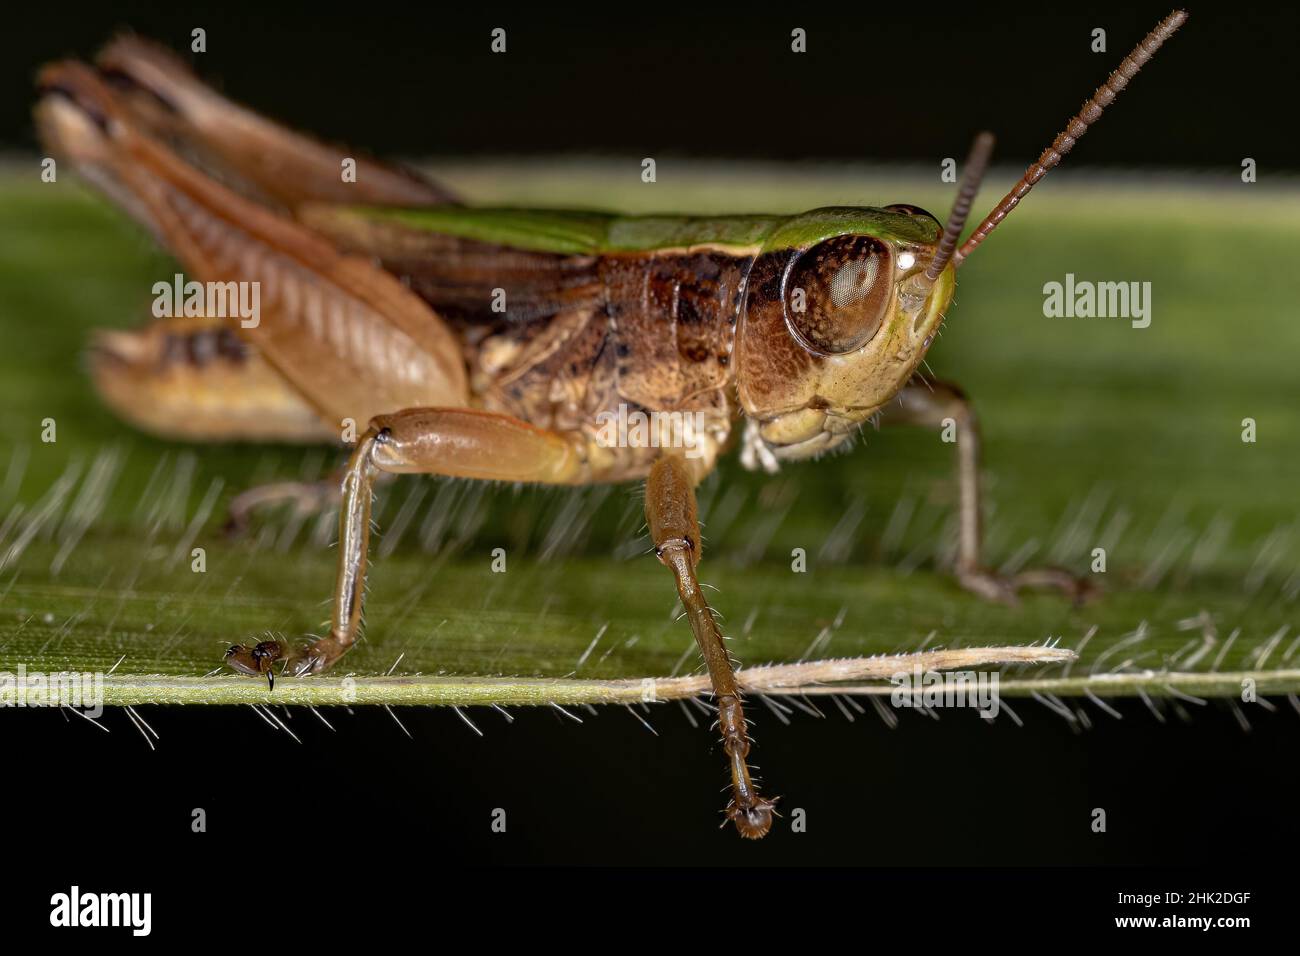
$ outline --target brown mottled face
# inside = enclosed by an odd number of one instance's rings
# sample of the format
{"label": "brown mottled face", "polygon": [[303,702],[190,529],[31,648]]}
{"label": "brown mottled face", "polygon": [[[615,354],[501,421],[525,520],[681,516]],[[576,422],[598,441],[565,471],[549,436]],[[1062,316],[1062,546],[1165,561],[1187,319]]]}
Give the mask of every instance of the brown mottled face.
{"label": "brown mottled face", "polygon": [[[759,438],[777,458],[792,459],[814,456],[841,443],[905,385],[929,348],[953,292],[954,274],[950,265],[932,286],[924,282],[923,272],[934,253],[934,245],[893,236],[849,233],[812,241],[800,247],[765,251],[756,258],[747,286],[747,299],[736,346],[738,392],[747,417],[758,425]],[[927,212],[899,208],[888,211],[933,220]]]}

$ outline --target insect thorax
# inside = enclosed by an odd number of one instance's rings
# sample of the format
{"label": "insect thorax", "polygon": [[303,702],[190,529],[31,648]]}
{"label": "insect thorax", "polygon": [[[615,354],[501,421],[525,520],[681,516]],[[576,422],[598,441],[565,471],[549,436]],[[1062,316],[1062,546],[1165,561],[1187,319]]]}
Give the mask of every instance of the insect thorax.
{"label": "insect thorax", "polygon": [[662,447],[682,443],[709,464],[727,441],[735,407],[731,356],[753,255],[715,247],[589,256],[517,251],[453,238],[442,256],[419,258],[384,257],[385,266],[400,275],[454,327],[462,339],[474,397],[484,408],[507,413],[539,426],[584,435],[595,475],[616,480],[643,474]]}

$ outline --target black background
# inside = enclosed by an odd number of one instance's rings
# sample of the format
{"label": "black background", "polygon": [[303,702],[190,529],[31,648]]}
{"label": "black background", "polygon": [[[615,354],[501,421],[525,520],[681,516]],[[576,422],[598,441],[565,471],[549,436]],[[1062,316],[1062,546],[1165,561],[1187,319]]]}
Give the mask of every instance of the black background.
{"label": "black background", "polygon": [[[473,713],[486,735],[480,740],[452,712],[402,711],[410,741],[382,710],[329,714],[335,734],[302,711],[291,722],[304,744],[272,731],[249,710],[150,709],[145,715],[162,736],[154,754],[119,711],[106,716],[111,735],[55,711],[5,714],[7,844],[13,856],[44,859],[56,890],[76,881],[109,889],[127,872],[161,892],[173,867],[223,881],[216,897],[189,901],[251,931],[303,888],[336,883],[354,897],[391,884],[402,859],[429,876],[471,863],[983,865],[1213,864],[1235,889],[1263,880],[1260,860],[1293,860],[1300,841],[1295,804],[1298,713],[1284,700],[1275,716],[1252,707],[1250,734],[1221,706],[1187,707],[1192,719],[1160,725],[1139,702],[1124,703],[1120,722],[1087,705],[1097,726],[1081,734],[1035,702],[1018,703],[1025,727],[947,712],[939,723],[910,713],[893,732],[870,713],[849,724],[832,705],[822,721],[798,713],[787,728],[759,705],[757,763],[772,767],[767,786],[807,812],[807,833],[789,833],[788,816],[761,845],[715,829],[723,782],[716,745],[671,705],[655,713],[656,737],[617,707],[576,724],[555,712]],[[89,53],[121,26],[183,48],[193,25],[209,31],[200,69],[233,96],[296,126],[385,153],[658,155],[916,160],[959,154],[976,128],[995,128],[1005,162],[1031,160],[1127,50],[1168,10],[1162,5],[1050,12],[971,5],[921,16],[911,4],[833,4],[775,14],[643,4],[514,12],[370,4],[191,8],[159,3],[80,8],[50,3],[10,8],[0,47],[0,143],[32,149],[30,76],[42,60]],[[1255,156],[1265,176],[1297,165],[1294,130],[1296,11],[1193,7],[1192,18],[1069,161],[1069,167],[1141,165],[1200,168],[1236,178],[1242,156]],[[1129,871],[1095,875],[1071,904],[1104,916],[1113,891],[1140,887]],[[509,54],[488,53],[491,27],[509,30]],[[809,30],[809,54],[789,53],[791,27]],[[1092,27],[1108,29],[1110,53],[1089,52]],[[508,833],[490,832],[492,808],[507,809]],[[191,833],[192,808],[207,810],[208,833]],[[1091,832],[1092,808],[1108,810],[1108,832]],[[50,886],[30,882],[43,921]],[[301,857],[322,867],[292,870]]]}
{"label": "black background", "polygon": [[[525,934],[531,943],[568,931],[586,947],[601,939],[661,939],[664,933],[763,934],[775,922],[814,923],[831,938],[869,932],[878,942],[968,934],[971,942],[1090,940],[1115,933],[1116,916],[1250,916],[1253,929],[1287,932],[1295,899],[1297,713],[1285,700],[1272,716],[1252,705],[1248,734],[1222,705],[1187,706],[1191,719],[1160,724],[1137,700],[1119,704],[1120,722],[1087,705],[1095,727],[1080,733],[1038,703],[1016,700],[1024,728],[1003,717],[989,726],[970,711],[944,711],[939,722],[908,712],[891,732],[871,713],[850,724],[832,707],[823,721],[798,713],[785,728],[759,705],[756,756],[787,814],[764,841],[751,844],[716,826],[724,782],[719,750],[671,704],[655,709],[653,736],[622,708],[605,708],[579,725],[554,711],[515,709],[513,725],[491,710],[472,710],[481,739],[449,711],[402,709],[409,740],[382,709],[326,710],[333,734],[307,712],[279,713],[304,743],[272,730],[249,709],[147,708],[141,712],[161,737],[154,753],[119,710],[104,715],[111,735],[55,710],[6,713],[5,855],[22,863],[0,903],[11,928],[42,929],[52,895],[75,883],[89,891],[152,891],[156,938],[248,941],[366,938],[393,932]],[[468,871],[497,864],[763,868],[740,875],[649,874],[637,879],[564,872],[510,876]],[[1247,904],[1142,908],[1117,903],[1118,893],[1249,891]],[[772,869],[808,865],[868,868],[811,880]],[[127,931],[82,930],[79,937],[96,943]],[[807,832],[790,832],[794,807],[806,810]],[[492,811],[506,809],[507,832],[491,832]],[[207,813],[207,833],[191,832],[192,810]],[[1106,809],[1107,832],[1091,831],[1092,812]],[[1240,930],[1218,930],[1215,941],[1243,941]],[[1182,945],[1194,931],[1162,935]]]}
{"label": "black background", "polygon": [[[904,711],[898,729],[889,731],[870,708],[851,724],[827,701],[824,720],[796,712],[787,728],[755,700],[755,761],[785,815],[765,841],[746,844],[718,825],[725,796],[723,759],[711,733],[692,727],[676,705],[661,705],[648,717],[657,737],[622,708],[571,709],[582,725],[552,710],[512,709],[513,724],[489,709],[467,711],[484,736],[479,738],[452,711],[398,710],[411,740],[382,709],[323,710],[334,732],[306,711],[275,711],[304,743],[272,729],[250,709],[146,708],[141,713],[161,737],[154,753],[122,712],[109,709],[101,721],[113,731],[107,735],[75,716],[42,710],[5,712],[7,751],[28,780],[44,783],[43,766],[68,785],[53,791],[9,789],[5,798],[39,826],[16,836],[31,841],[65,829],[172,851],[255,856],[343,851],[385,859],[417,846],[433,860],[472,862],[927,865],[936,863],[1022,865],[1242,863],[1264,848],[1283,859],[1300,846],[1295,752],[1300,715],[1283,699],[1275,715],[1251,705],[1249,734],[1222,705],[1185,705],[1191,719],[1158,723],[1140,701],[1119,702],[1119,721],[1087,704],[1093,728],[1080,732],[1036,701],[1007,700],[1026,725],[1018,728],[1005,714],[990,726],[971,711],[943,711],[939,721]],[[191,811],[207,810],[207,834],[191,833]],[[791,833],[791,810],[806,810],[807,832]],[[491,832],[493,809],[506,809],[507,833]],[[1107,832],[1092,832],[1092,810],[1107,810]]]}
{"label": "black background", "polygon": [[[129,28],[172,46],[229,95],[292,125],[381,153],[450,155],[585,152],[640,157],[664,153],[706,156],[932,161],[962,153],[975,130],[988,127],[999,135],[999,160],[1026,166],[1129,50],[1171,8],[1163,3],[1035,9],[1033,5],[888,3],[807,5],[776,14],[738,7],[672,4],[540,5],[530,9],[441,4],[159,4],[24,4],[8,11],[0,48],[0,141],[35,148],[30,119],[32,75],[43,61],[66,56],[88,57],[116,30]],[[1069,160],[1068,167],[1142,165],[1220,169],[1236,177],[1243,156],[1254,156],[1265,173],[1298,167],[1292,115],[1300,14],[1295,8],[1196,4],[1186,25],[1108,113],[1101,128]],[[508,30],[508,54],[491,54],[489,33],[497,25]],[[790,52],[790,30],[797,25],[808,31],[808,53]],[[207,53],[189,54],[190,29],[207,29]],[[1091,53],[1091,30],[1107,29],[1108,53]]]}

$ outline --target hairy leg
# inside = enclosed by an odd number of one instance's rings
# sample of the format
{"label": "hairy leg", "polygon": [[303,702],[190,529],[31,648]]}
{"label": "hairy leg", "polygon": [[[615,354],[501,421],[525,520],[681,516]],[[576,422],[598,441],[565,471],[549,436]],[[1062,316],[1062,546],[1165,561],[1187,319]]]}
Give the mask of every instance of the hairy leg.
{"label": "hairy leg", "polygon": [[461,408],[418,408],[375,417],[357,443],[343,477],[339,523],[338,563],[330,631],[326,637],[295,647],[274,640],[254,646],[236,645],[227,650],[227,664],[244,674],[272,674],[272,667],[281,667],[296,675],[323,672],[356,643],[360,633],[368,559],[372,489],[378,473],[419,473],[488,480],[558,484],[581,483],[586,473],[577,445],[565,435],[535,427],[510,416]]}
{"label": "hairy leg", "polygon": [[666,456],[655,462],[646,485],[646,515],[658,559],[673,572],[678,592],[708,670],[719,715],[719,724],[732,780],[732,795],[725,812],[743,837],[756,839],[765,835],[771,826],[775,800],[760,797],[746,761],[751,745],[733,665],[720,630],[697,581],[696,570],[702,551],[694,486],[698,479],[689,463],[679,456]]}
{"label": "hairy leg", "polygon": [[1023,588],[1055,588],[1076,601],[1087,599],[1094,589],[1090,582],[1057,568],[1032,569],[1008,576],[991,571],[982,562],[983,530],[980,466],[981,444],[978,422],[970,401],[958,385],[939,381],[927,383],[914,378],[885,409],[880,420],[881,425],[904,424],[938,427],[950,418],[956,426],[957,448],[957,476],[959,488],[959,536],[955,574],[963,587],[987,599],[1013,604],[1017,602],[1017,592]]}

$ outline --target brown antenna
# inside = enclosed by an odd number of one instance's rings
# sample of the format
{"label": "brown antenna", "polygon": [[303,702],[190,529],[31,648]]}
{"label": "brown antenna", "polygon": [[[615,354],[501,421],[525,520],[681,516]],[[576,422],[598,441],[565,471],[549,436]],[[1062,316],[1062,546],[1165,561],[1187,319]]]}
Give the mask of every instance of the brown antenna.
{"label": "brown antenna", "polygon": [[960,267],[964,260],[993,230],[1048,171],[1057,166],[1075,144],[1100,117],[1102,113],[1161,46],[1187,19],[1186,11],[1176,10],[1161,21],[1122,62],[1119,67],[1083,106],[1035,163],[1030,166],[1020,180],[979,225],[954,256],[955,265]]}
{"label": "brown antenna", "polygon": [[936,253],[925,272],[925,279],[931,283],[937,280],[953,255],[990,160],[995,140],[992,133],[984,130],[976,136],[964,165],[962,181]]}

